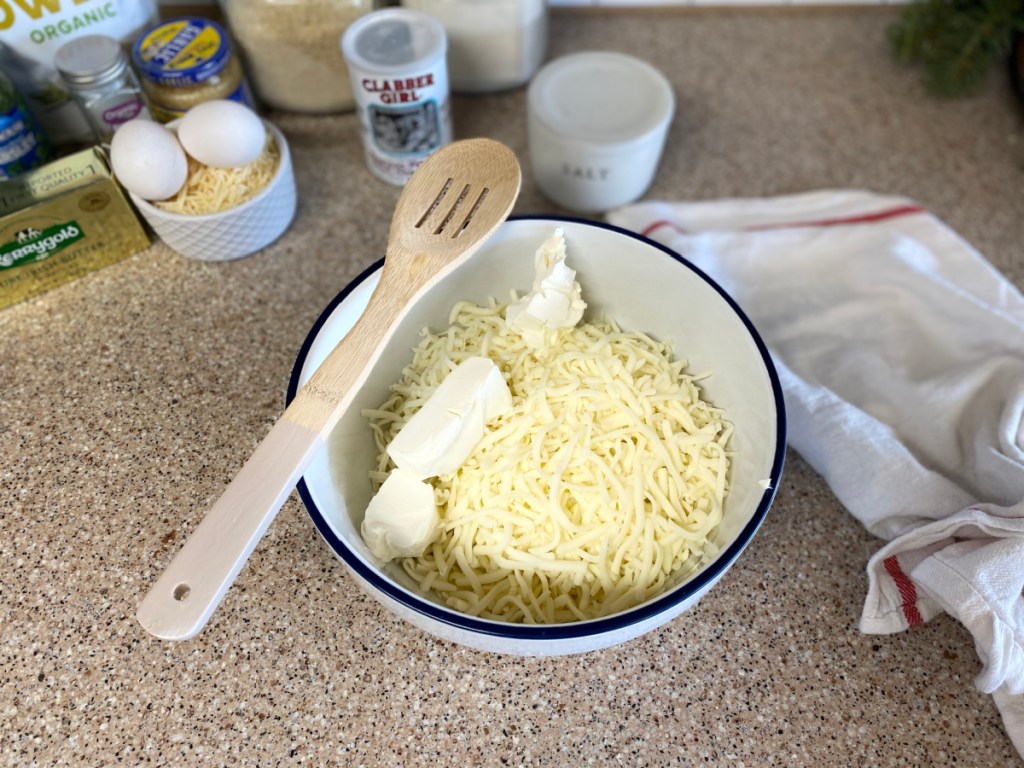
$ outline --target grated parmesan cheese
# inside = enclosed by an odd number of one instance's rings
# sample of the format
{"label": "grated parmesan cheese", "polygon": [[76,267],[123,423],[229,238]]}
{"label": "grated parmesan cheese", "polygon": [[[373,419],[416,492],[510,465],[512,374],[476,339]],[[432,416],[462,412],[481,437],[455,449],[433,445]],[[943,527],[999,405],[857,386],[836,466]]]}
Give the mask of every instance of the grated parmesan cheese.
{"label": "grated parmesan cheese", "polygon": [[188,156],[188,175],[185,183],[176,195],[164,201],[157,201],[152,204],[168,212],[190,215],[197,215],[215,213],[240,205],[253,197],[268,185],[276,172],[281,152],[269,133],[263,151],[254,161],[238,168],[218,168],[207,166]]}
{"label": "grated parmesan cheese", "polygon": [[626,333],[609,319],[559,330],[554,344],[535,349],[504,322],[505,307],[492,301],[489,307],[460,302],[451,312],[449,330],[425,335],[387,401],[379,409],[366,411],[379,449],[378,468],[370,477],[379,486],[392,468],[386,452],[389,442],[456,364],[473,355],[490,356],[506,378],[513,397],[513,411],[493,421],[463,466],[431,480],[441,516],[440,535],[423,555],[398,561],[423,591],[431,591],[452,608],[474,616],[522,623],[561,623],[604,616],[633,607],[654,596],[715,549],[707,538],[721,520],[730,460],[727,444],[733,428],[720,411],[701,399],[696,377],[685,374],[686,360],[673,360],[670,347],[639,333]]}

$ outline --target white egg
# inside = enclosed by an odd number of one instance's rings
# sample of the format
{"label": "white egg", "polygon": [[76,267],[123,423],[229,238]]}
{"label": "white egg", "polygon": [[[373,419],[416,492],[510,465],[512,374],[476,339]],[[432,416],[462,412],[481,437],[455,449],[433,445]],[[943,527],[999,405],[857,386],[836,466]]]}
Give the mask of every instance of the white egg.
{"label": "white egg", "polygon": [[145,200],[161,200],[171,197],[181,189],[187,179],[188,165],[186,156],[174,134],[159,123],[142,119],[135,119],[122,125],[113,135],[110,152],[112,168],[115,176],[124,187]]}
{"label": "white egg", "polygon": [[188,154],[205,165],[220,168],[236,168],[254,161],[261,153],[265,145],[266,131],[261,120],[252,110],[236,102],[225,100],[215,100],[202,103],[190,109],[183,117],[178,127],[178,137],[182,146]]}

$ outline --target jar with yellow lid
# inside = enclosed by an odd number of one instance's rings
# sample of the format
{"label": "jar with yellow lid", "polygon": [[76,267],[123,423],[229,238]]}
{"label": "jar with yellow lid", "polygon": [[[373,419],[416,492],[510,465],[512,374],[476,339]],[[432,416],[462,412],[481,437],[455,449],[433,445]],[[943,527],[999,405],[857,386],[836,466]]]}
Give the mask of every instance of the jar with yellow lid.
{"label": "jar with yellow lid", "polygon": [[234,53],[226,31],[215,21],[204,18],[176,18],[158,24],[145,31],[132,46],[132,58],[155,117],[162,122],[169,122],[184,115],[192,107],[203,102],[218,99],[233,100],[254,108],[253,102],[240,60]]}
{"label": "jar with yellow lid", "polygon": [[349,110],[355,107],[349,73],[339,47],[340,37],[355,20],[384,4],[378,0],[223,0],[222,6],[233,35],[243,55],[257,95],[267,105],[281,110],[312,113],[329,113]]}

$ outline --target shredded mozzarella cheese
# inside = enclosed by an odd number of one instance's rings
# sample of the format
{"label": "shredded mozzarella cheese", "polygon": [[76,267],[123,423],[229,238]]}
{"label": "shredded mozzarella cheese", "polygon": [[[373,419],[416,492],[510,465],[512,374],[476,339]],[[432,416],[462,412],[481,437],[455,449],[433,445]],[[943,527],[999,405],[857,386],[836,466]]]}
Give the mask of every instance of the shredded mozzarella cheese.
{"label": "shredded mozzarella cheese", "polygon": [[225,210],[239,205],[250,199],[267,186],[276,172],[281,152],[269,133],[262,153],[252,163],[236,168],[217,168],[204,165],[188,156],[188,174],[186,182],[176,195],[165,201],[152,203],[165,211],[189,215],[209,214]]}
{"label": "shredded mozzarella cheese", "polygon": [[489,356],[504,373],[513,396],[513,412],[494,420],[462,468],[432,480],[441,514],[441,535],[422,556],[400,559],[403,569],[425,591],[431,591],[451,607],[471,615],[512,622],[559,623],[606,616],[636,606],[655,595],[714,551],[708,536],[722,518],[730,456],[726,446],[733,428],[720,411],[701,399],[696,377],[685,374],[686,360],[672,360],[671,348],[640,333],[626,333],[610,319],[560,330],[554,345],[529,349],[520,333],[505,327],[504,306],[493,302],[487,307],[462,302],[453,309],[447,332],[425,334],[386,403],[367,412],[379,450],[378,465],[370,477],[378,486],[392,469],[385,447],[455,365],[471,355]]}

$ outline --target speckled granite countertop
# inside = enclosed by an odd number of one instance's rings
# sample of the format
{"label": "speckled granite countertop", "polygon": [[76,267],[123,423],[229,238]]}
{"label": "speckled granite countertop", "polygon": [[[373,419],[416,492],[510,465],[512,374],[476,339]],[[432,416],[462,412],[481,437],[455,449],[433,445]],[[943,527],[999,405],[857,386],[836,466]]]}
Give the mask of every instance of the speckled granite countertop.
{"label": "speckled granite countertop", "polygon": [[[162,245],[0,314],[0,759],[2,765],[503,765],[990,766],[1019,764],[993,704],[971,684],[979,668],[970,636],[948,617],[894,636],[863,636],[857,631],[868,557],[880,546],[842,509],[821,479],[792,451],[775,505],[753,544],[699,607],[638,641],[583,657],[528,659],[489,656],[438,641],[402,623],[361,593],[318,536],[294,494],[205,631],[192,641],[172,645],[147,636],[132,617],[142,595],[279,413],[294,357],[319,312],[346,283],[380,255],[397,190],[374,181],[364,168],[353,117],[274,116],[293,146],[301,203],[292,230],[269,250],[238,262],[215,265],[186,261]],[[557,13],[552,23],[552,55],[601,47],[645,56],[671,77],[680,110],[650,198],[703,199],[855,186],[912,196],[947,221],[1019,285],[1024,284],[1023,115],[1004,77],[995,76],[976,98],[942,103],[923,97],[917,76],[891,63],[883,34],[892,10]],[[524,92],[454,101],[456,134],[501,138],[525,158]],[[540,196],[527,169],[518,212],[559,212]]]}

